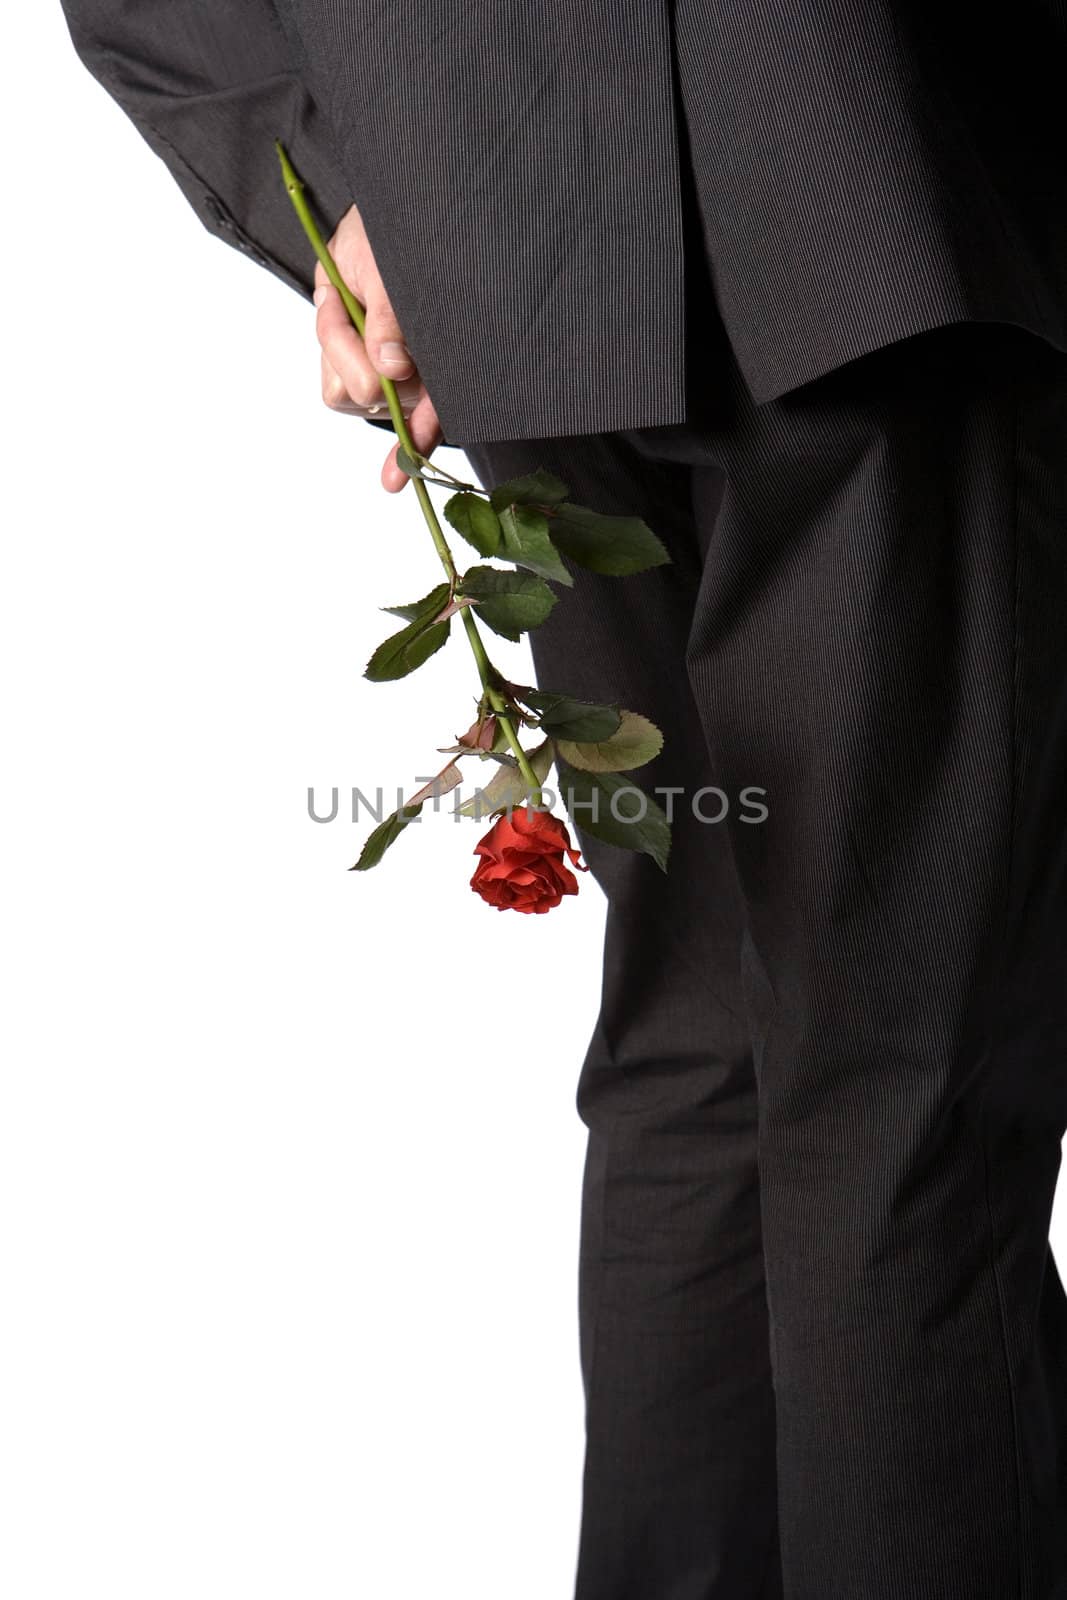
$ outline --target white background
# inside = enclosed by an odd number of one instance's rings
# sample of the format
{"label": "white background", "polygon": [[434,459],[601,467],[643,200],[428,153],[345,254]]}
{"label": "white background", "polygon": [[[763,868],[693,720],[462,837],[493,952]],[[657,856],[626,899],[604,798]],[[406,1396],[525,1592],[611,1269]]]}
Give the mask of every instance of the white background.
{"label": "white background", "polygon": [[[577,1535],[582,1425],[576,1325],[578,1196],[584,1132],[573,1105],[577,1071],[597,1005],[602,898],[591,882],[547,920],[496,913],[468,890],[479,825],[430,818],[373,874],[348,874],[368,824],[310,822],[305,790],[404,785],[444,764],[436,749],[470,724],[477,677],[460,637],[408,682],[373,686],[360,676],[371,647],[398,625],[377,608],[423,595],[440,574],[412,495],[386,497],[377,476],[389,436],[322,408],[311,307],[204,231],[163,166],[76,59],[57,7],[24,8],[26,82],[6,85],[6,530],[2,605],[7,1068],[0,1159],[4,1303],[0,1447],[12,1474],[1,1494],[7,1599],[404,1600],[454,1593],[473,1600],[548,1600],[570,1592]],[[502,642],[500,662],[525,676],[522,653]]]}
{"label": "white background", "polygon": [[21,10],[23,78],[5,81],[6,534],[2,590],[5,1077],[0,1143],[5,1593],[13,1598],[397,1600],[454,1593],[470,1600],[565,1600],[571,1589],[579,1500],[581,1405],[576,1328],[576,1244],[583,1131],[572,1106],[577,1070],[596,1007],[602,904],[592,884],[548,919],[499,916],[467,890],[476,827],[432,819],[372,875],[347,874],[366,826],[310,823],[305,790],[404,784],[433,769],[434,750],[468,722],[474,674],[458,640],[408,683],[371,687],[360,676],[368,651],[392,624],[376,607],[413,599],[437,581],[433,555],[409,495],[390,500],[376,485],[385,436],[321,408],[311,311],[296,295],[203,232],[164,169],[76,60],[56,7]]}

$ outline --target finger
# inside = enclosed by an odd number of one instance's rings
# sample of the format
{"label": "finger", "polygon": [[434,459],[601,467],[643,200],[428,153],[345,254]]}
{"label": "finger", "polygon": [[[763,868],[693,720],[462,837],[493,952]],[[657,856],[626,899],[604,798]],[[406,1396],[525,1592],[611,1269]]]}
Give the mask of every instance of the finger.
{"label": "finger", "polygon": [[352,324],[338,292],[332,285],[324,284],[315,290],[316,316],[316,332],[324,357],[332,370],[341,380],[349,398],[358,406],[369,407],[383,402],[379,377],[369,359],[363,343]]}
{"label": "finger", "polygon": [[[333,368],[324,354],[321,358],[321,387],[323,403],[331,410],[353,416],[388,419],[388,407],[384,399],[369,406],[359,405],[352,400],[343,381]],[[397,390],[404,416],[410,417],[425,392],[418,377],[399,386]]]}
{"label": "finger", "polygon": [[351,414],[361,414],[358,407],[352,400],[344,383],[324,354],[321,358],[321,385],[323,402],[330,410]]}
{"label": "finger", "polygon": [[399,323],[377,269],[368,265],[366,273],[366,322],[364,337],[367,354],[374,370],[383,376],[398,381],[410,377],[415,371],[414,363],[406,346]]}
{"label": "finger", "polygon": [[[438,417],[429,395],[424,392],[409,420],[409,427],[416,450],[421,454],[428,455],[440,444],[443,436]],[[388,456],[381,473],[382,486],[388,493],[399,493],[410,480],[397,464],[396,458],[399,445],[395,445]]]}

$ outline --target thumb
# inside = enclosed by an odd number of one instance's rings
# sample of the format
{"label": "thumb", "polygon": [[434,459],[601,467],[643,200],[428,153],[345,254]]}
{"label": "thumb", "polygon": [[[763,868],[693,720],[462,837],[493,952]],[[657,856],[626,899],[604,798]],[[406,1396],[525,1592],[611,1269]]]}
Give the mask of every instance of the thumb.
{"label": "thumb", "polygon": [[365,287],[365,303],[366,317],[364,343],[371,364],[380,375],[396,381],[413,376],[415,365],[407,348],[397,318],[379,275],[373,270]]}

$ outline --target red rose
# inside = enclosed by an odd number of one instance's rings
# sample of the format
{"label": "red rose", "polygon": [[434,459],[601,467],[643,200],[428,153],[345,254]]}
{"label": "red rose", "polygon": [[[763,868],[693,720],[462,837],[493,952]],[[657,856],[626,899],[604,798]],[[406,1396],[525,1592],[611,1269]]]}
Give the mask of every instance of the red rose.
{"label": "red rose", "polygon": [[583,871],[578,852],[572,847],[566,827],[550,813],[518,807],[500,817],[474,850],[480,860],[471,880],[471,887],[497,909],[512,909],[526,913],[544,913],[560,904],[563,895],[578,892],[577,878],[565,863],[565,856]]}

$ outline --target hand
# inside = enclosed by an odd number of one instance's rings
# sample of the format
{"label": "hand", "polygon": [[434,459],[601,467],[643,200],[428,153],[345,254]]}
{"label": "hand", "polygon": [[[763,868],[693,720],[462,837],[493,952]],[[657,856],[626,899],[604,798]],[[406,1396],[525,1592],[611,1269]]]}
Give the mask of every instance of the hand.
{"label": "hand", "polygon": [[[320,264],[315,273],[316,332],[322,351],[322,391],[324,403],[333,410],[361,416],[376,413],[376,407],[387,417],[380,376],[395,381],[417,450],[427,455],[441,442],[442,434],[434,406],[405,346],[403,336],[383,284],[357,208],[353,205],[342,219],[330,243],[330,251],[346,283],[366,309],[365,341],[361,339],[352,325],[337,290],[328,281]],[[398,493],[409,480],[396,463],[397,445],[392,446],[380,478],[387,492]]]}

